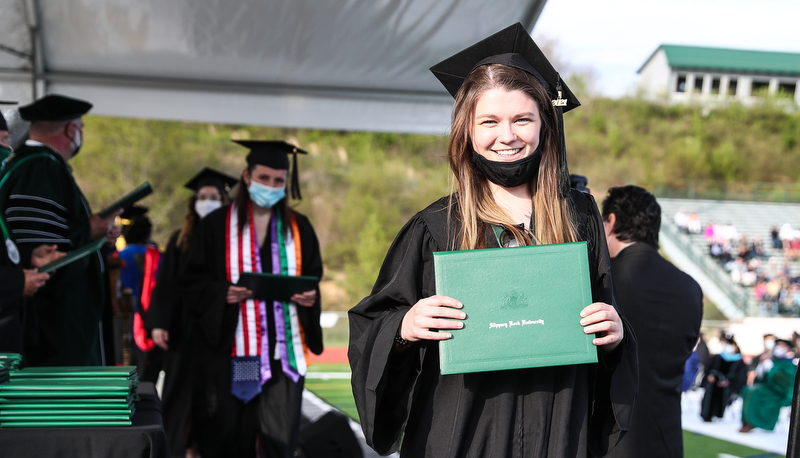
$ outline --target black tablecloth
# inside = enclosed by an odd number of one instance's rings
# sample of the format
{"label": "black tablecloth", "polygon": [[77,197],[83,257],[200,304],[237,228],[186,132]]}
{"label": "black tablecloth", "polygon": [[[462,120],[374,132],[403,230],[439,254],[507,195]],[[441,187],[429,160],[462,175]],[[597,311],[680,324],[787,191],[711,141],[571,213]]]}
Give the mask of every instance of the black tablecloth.
{"label": "black tablecloth", "polygon": [[169,453],[161,415],[161,405],[154,384],[150,382],[141,382],[137,390],[141,400],[136,403],[136,409],[132,419],[132,426],[124,427],[47,428],[0,428],[0,456],[4,457],[69,458],[113,457],[128,458],[155,458],[168,457]]}

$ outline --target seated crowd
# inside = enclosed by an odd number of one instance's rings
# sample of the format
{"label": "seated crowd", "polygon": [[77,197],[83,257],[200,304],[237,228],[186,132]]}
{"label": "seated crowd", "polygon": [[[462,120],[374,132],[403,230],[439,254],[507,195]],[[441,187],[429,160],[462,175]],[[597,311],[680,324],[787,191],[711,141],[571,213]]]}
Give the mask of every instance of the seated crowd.
{"label": "seated crowd", "polygon": [[779,258],[766,256],[760,234],[749,238],[747,234],[740,234],[735,226],[730,222],[722,223],[708,222],[702,230],[697,230],[700,220],[696,212],[687,213],[683,208],[675,214],[674,222],[683,233],[702,233],[707,244],[709,255],[720,263],[729,274],[733,283],[752,288],[762,316],[800,316],[800,277],[792,275],[792,262],[800,261],[800,229],[794,230],[791,224],[785,223],[779,228],[772,225],[771,232],[772,249],[781,249],[785,259],[781,265]]}
{"label": "seated crowd", "polygon": [[792,228],[792,225],[788,223],[784,223],[779,230],[776,225],[771,227],[771,236],[773,248],[780,249],[782,250],[785,257],[792,261],[800,261],[800,227],[796,230]]}

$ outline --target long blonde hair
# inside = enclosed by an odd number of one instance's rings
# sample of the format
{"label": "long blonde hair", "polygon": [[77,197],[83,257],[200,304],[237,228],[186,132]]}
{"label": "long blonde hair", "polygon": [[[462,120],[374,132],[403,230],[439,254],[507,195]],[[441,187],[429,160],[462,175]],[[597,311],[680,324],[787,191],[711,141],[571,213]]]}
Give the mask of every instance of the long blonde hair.
{"label": "long blonde hair", "polygon": [[[458,195],[455,205],[451,196],[450,219],[461,222],[454,240],[459,240],[458,246],[450,249],[466,250],[487,247],[484,235],[487,224],[503,226],[511,232],[519,245],[564,243],[577,241],[577,228],[567,201],[559,194],[560,174],[558,159],[560,144],[556,112],[544,87],[534,76],[520,69],[498,64],[479,66],[472,72],[462,85],[455,97],[448,149],[448,159],[453,175],[450,182],[452,196]],[[518,230],[508,215],[501,209],[492,196],[488,181],[475,168],[472,161],[473,148],[470,136],[474,119],[477,101],[487,90],[499,88],[509,91],[519,90],[529,95],[537,103],[543,123],[540,139],[542,158],[537,177],[529,183],[532,200],[534,227],[534,234]]]}

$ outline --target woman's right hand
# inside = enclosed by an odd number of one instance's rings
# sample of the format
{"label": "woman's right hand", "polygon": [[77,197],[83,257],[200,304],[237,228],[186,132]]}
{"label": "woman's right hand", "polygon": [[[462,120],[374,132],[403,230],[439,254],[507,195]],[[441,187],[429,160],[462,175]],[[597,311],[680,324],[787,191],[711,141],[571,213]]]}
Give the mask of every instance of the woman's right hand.
{"label": "woman's right hand", "polygon": [[463,304],[457,300],[446,296],[435,295],[419,301],[404,315],[400,330],[400,337],[411,342],[416,342],[422,340],[447,340],[453,336],[447,332],[437,332],[434,330],[459,329],[463,328],[463,322],[451,320],[462,320],[466,318],[466,314],[459,309],[463,308]]}
{"label": "woman's right hand", "polygon": [[252,291],[245,287],[230,285],[226,297],[227,303],[231,304],[235,303],[239,303],[244,300],[252,297]]}

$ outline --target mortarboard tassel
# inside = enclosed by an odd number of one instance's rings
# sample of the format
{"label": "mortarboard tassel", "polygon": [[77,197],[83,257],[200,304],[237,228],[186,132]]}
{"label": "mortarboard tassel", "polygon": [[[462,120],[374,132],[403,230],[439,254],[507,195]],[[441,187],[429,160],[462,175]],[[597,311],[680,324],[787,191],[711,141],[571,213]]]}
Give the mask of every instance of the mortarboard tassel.
{"label": "mortarboard tassel", "polygon": [[567,161],[565,139],[563,116],[563,112],[561,108],[556,108],[560,134],[560,149],[558,158],[560,175],[560,195],[563,199],[569,197],[571,188]]}
{"label": "mortarboard tassel", "polygon": [[561,98],[562,94],[561,79],[557,73],[557,81],[556,85],[557,99],[552,101],[553,105],[556,109],[557,114],[557,118],[560,134],[560,147],[558,159],[560,176],[560,196],[563,198],[569,198],[571,186],[566,154],[565,131],[563,117],[563,107],[567,106],[567,101]]}

